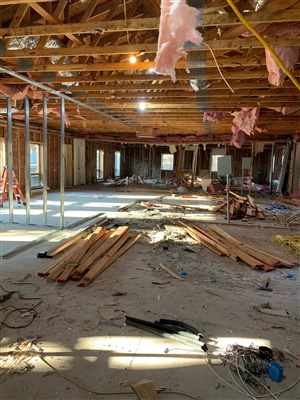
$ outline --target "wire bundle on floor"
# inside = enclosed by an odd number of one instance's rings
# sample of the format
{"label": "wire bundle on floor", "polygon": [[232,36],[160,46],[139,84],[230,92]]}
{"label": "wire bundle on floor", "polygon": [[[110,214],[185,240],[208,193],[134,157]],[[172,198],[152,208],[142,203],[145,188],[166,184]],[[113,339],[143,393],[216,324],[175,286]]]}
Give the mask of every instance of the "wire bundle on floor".
{"label": "wire bundle on floor", "polygon": [[[1,314],[2,314],[4,310],[10,310],[4,317],[0,322],[0,326],[6,326],[7,328],[14,329],[19,329],[24,328],[30,325],[36,317],[38,314],[35,308],[40,305],[43,301],[43,299],[39,297],[35,297],[31,298],[23,297],[18,290],[13,291],[9,291],[5,289],[0,285],[0,288],[6,293],[10,294],[11,296],[16,293],[19,295],[19,299],[28,301],[29,300],[38,300],[38,302],[34,305],[30,307],[17,307],[10,305],[3,307],[0,308]],[[5,321],[8,317],[9,316],[17,312],[18,312],[20,316],[26,313],[31,317],[29,321],[22,325],[11,325],[6,323]]]}

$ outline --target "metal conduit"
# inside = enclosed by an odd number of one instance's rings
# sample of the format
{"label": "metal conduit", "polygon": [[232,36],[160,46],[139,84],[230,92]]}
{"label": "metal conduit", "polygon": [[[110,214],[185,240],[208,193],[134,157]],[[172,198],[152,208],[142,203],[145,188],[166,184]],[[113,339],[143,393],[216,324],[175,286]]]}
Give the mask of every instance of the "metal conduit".
{"label": "metal conduit", "polygon": [[26,224],[30,224],[30,197],[31,181],[30,160],[30,137],[29,116],[29,99],[25,97],[25,189],[26,211]]}
{"label": "metal conduit", "polygon": [[[202,117],[204,112],[209,110],[209,102],[208,91],[204,89],[207,83],[207,72],[205,67],[206,61],[207,51],[202,50],[203,44],[199,46],[189,42],[183,47],[186,49],[200,49],[196,51],[192,51],[188,52],[187,61],[187,68],[191,67],[190,75],[191,79],[193,79],[197,82],[198,90],[201,91],[201,96],[199,96],[199,92],[195,92],[196,99],[199,110]],[[206,0],[188,0],[188,5],[194,7],[200,11],[198,16],[197,25],[200,26],[202,25],[203,14],[203,10]],[[211,131],[211,126],[209,121],[205,121],[207,122],[203,122],[204,132],[209,134]],[[203,27],[200,31],[204,39],[205,29]]]}
{"label": "metal conduit", "polygon": [[48,178],[47,173],[48,175],[48,155],[47,153],[48,149],[48,145],[47,118],[47,99],[44,95],[43,100],[43,177],[42,181],[43,189],[43,223],[46,227],[47,223],[47,194]]}
{"label": "metal conduit", "polygon": [[13,179],[12,156],[12,102],[10,98],[7,98],[7,124],[8,146],[8,153],[7,157],[8,163],[7,169],[8,167],[8,187],[9,209],[9,222],[13,224],[13,187],[12,183]]}
{"label": "metal conduit", "polygon": [[[63,98],[80,106],[92,111],[105,117],[111,120],[115,121],[124,125],[131,126],[131,123],[129,123],[114,117],[105,112],[98,109],[92,107],[87,104],[81,102],[60,92],[53,89],[45,85],[35,81],[34,80],[20,74],[5,67],[1,66],[0,67],[0,71],[4,73],[8,74],[23,81],[35,86],[39,87],[39,88],[48,92],[58,97]],[[134,126],[138,126],[136,124],[136,122]]]}
{"label": "metal conduit", "polygon": [[65,110],[65,99],[61,98],[61,118],[60,139],[60,192],[60,228],[63,229],[64,227],[64,194],[65,187],[64,189],[65,183],[65,142],[65,133],[64,126],[65,126],[64,122]]}

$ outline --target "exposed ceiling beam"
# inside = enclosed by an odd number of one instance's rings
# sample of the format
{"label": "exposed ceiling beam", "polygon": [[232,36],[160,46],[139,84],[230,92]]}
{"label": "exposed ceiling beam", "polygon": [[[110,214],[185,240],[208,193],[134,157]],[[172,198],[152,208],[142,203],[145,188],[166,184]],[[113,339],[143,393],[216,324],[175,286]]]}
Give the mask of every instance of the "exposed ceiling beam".
{"label": "exposed ceiling beam", "polygon": [[1,0],[0,5],[3,6],[18,4],[30,4],[38,2],[41,3],[51,2],[54,0]]}
{"label": "exposed ceiling beam", "polygon": [[[137,54],[142,53],[156,53],[157,49],[157,43],[152,43],[150,44],[137,44],[125,45],[88,47],[84,46],[67,48],[37,49],[19,50],[7,50],[3,59],[17,58],[42,57],[90,56],[99,55]],[[237,50],[241,51],[256,48],[263,48],[264,46],[255,38],[237,38],[239,39],[217,40],[208,40],[204,42],[210,46],[212,50]],[[294,37],[276,37],[268,38],[269,45],[274,47],[295,46],[299,46],[300,39],[298,35]],[[207,46],[202,46],[200,49],[207,51],[209,50]],[[199,51],[199,47],[198,49],[188,50],[190,51]]]}
{"label": "exposed ceiling beam", "polygon": [[[133,18],[126,21],[122,20],[104,21],[89,21],[81,23],[58,23],[53,20],[51,25],[45,25],[27,26],[14,28],[0,28],[0,37],[42,36],[92,33],[105,32],[139,31],[154,30],[158,30],[159,26],[159,18]],[[249,22],[253,24],[268,23],[275,23],[296,21],[300,21],[300,10],[287,9],[279,13],[269,12],[262,13],[258,12],[249,13],[245,13],[245,16]],[[216,26],[235,26],[242,25],[239,19],[231,14],[208,14],[203,16],[202,27]],[[23,2],[18,0],[18,4]],[[31,3],[27,1],[23,3]]]}

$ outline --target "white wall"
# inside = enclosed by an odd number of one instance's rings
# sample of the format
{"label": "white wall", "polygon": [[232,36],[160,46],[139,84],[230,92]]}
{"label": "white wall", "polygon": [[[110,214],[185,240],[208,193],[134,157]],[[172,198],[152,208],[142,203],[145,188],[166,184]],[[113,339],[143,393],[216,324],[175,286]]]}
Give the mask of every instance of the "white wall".
{"label": "white wall", "polygon": [[74,185],[84,185],[85,183],[85,140],[83,139],[74,139]]}

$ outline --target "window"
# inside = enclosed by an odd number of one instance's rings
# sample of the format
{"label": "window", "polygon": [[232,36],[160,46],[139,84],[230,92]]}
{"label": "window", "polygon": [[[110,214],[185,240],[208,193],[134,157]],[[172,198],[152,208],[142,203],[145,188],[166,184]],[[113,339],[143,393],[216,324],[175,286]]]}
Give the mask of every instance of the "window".
{"label": "window", "polygon": [[36,144],[30,144],[30,163],[31,183],[31,187],[33,188],[42,186],[42,184],[40,180],[40,145]]}
{"label": "window", "polygon": [[2,174],[3,167],[6,166],[6,159],[5,146],[5,142],[4,138],[0,138],[0,164],[1,172]]}
{"label": "window", "polygon": [[211,160],[211,172],[217,172],[218,170],[218,166],[217,159],[220,157],[224,157],[224,155],[214,155],[213,153]]}
{"label": "window", "polygon": [[104,150],[97,150],[96,155],[96,179],[103,179],[104,177]]}
{"label": "window", "polygon": [[161,157],[161,168],[162,170],[173,171],[174,163],[174,155],[172,154],[162,154]]}
{"label": "window", "polygon": [[120,151],[115,151],[115,177],[120,177],[120,167],[121,155]]}

